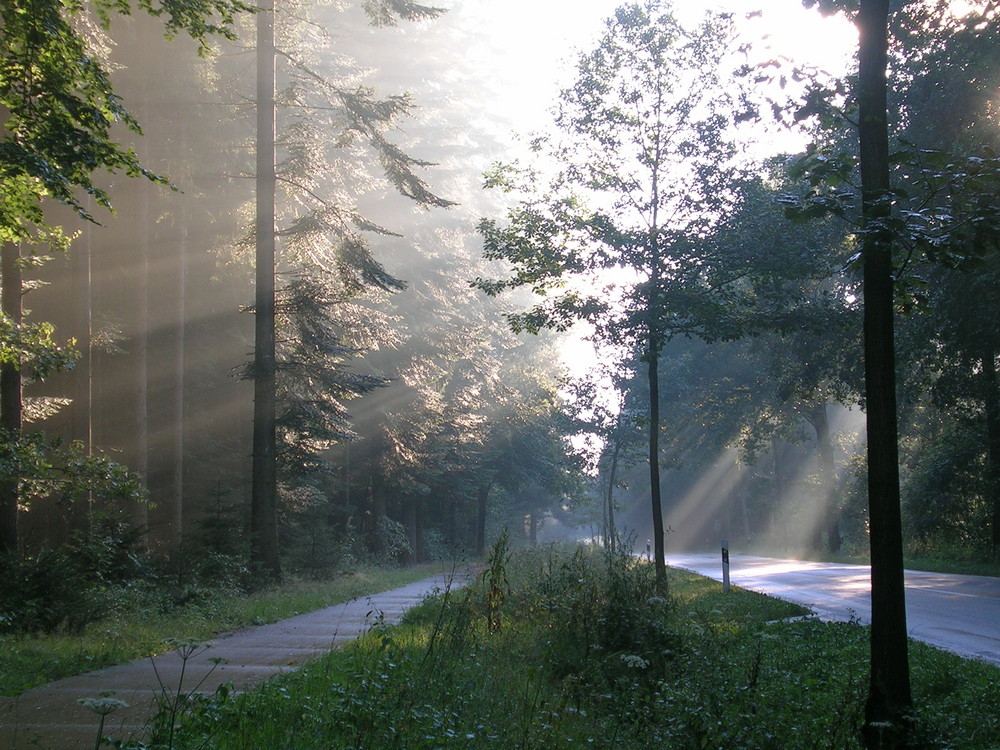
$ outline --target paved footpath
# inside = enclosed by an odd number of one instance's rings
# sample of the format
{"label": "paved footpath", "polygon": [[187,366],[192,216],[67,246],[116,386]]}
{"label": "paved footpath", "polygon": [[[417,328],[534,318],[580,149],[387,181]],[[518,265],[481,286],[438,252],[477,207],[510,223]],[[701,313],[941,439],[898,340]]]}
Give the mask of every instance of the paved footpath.
{"label": "paved footpath", "polygon": [[[428,594],[463,585],[468,576],[439,575],[396,589],[298,616],[269,625],[249,628],[215,639],[210,647],[188,659],[183,680],[183,689],[209,693],[230,680],[237,691],[257,684],[276,674],[295,669],[304,662],[368,631],[380,615],[388,624],[397,621],[407,609],[423,601]],[[154,712],[155,698],[161,684],[175,690],[178,683],[182,661],[176,653],[170,652],[163,655],[67,678],[29,690],[15,698],[0,697],[0,750],[88,750],[94,747],[100,717],[77,702],[81,698],[98,698],[105,691],[114,691],[113,697],[124,701],[130,706],[108,715],[103,735],[121,739],[139,736]],[[216,666],[214,659],[224,660]]]}

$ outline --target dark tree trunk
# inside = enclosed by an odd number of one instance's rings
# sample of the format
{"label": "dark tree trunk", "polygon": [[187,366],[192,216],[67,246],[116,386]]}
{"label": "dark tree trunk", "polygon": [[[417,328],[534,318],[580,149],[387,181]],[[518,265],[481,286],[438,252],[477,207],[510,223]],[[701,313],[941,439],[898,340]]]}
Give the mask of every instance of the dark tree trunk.
{"label": "dark tree trunk", "polygon": [[982,357],[983,389],[986,415],[989,470],[987,483],[991,513],[991,556],[994,561],[1000,560],[1000,392],[997,379],[996,354],[992,346],[986,346],[987,350]]}
{"label": "dark tree trunk", "polygon": [[665,533],[663,520],[659,465],[659,425],[660,421],[658,375],[658,356],[659,348],[656,335],[651,332],[648,351],[648,381],[650,401],[649,412],[650,421],[649,430],[649,453],[648,458],[649,466],[655,572],[657,589],[662,593],[666,592],[667,585],[665,555]]}
{"label": "dark tree trunk", "polygon": [[[0,427],[11,441],[20,437],[22,421],[22,381],[20,363],[8,362],[0,366]],[[13,243],[4,243],[0,249],[0,294],[3,311],[16,327],[21,324],[22,318],[22,285],[19,246]],[[16,472],[10,476],[0,478],[0,553],[12,556],[18,555],[18,516],[19,482]]]}
{"label": "dark tree trunk", "polygon": [[738,495],[743,525],[744,539],[745,543],[749,546],[752,542],[752,534],[749,509],[747,502],[747,491],[745,487],[741,487],[738,491]]}
{"label": "dark tree trunk", "polygon": [[266,580],[276,581],[282,579],[277,533],[276,401],[275,322],[275,104],[274,100],[275,82],[274,14],[272,4],[264,2],[256,16],[257,46],[256,231],[254,391],[253,457],[251,497],[250,566]]}
{"label": "dark tree trunk", "polygon": [[888,0],[862,0],[859,12],[859,126],[862,203],[865,232],[863,236],[864,344],[872,593],[871,670],[863,736],[867,748],[900,747],[906,742],[912,702],[908,661],[899,484],[895,374],[892,238],[887,222],[890,212],[886,71],[888,35]]}
{"label": "dark tree trunk", "polygon": [[445,516],[446,536],[449,546],[456,555],[459,551],[461,546],[458,529],[458,501],[454,495],[449,494],[444,507]]}
{"label": "dark tree trunk", "polygon": [[621,436],[616,436],[614,441],[611,465],[609,469],[605,514],[606,520],[606,533],[608,549],[613,553],[616,551],[617,541],[614,506],[614,490],[620,453],[624,440]]}
{"label": "dark tree trunk", "polygon": [[386,515],[386,501],[383,484],[379,473],[373,468],[369,474],[368,500],[370,519],[369,548],[376,556],[387,552],[386,527],[385,521]]}
{"label": "dark tree trunk", "polygon": [[417,520],[416,498],[410,498],[408,502],[404,500],[404,507],[403,512],[404,516],[407,539],[410,548],[408,552],[404,554],[404,564],[409,565],[415,565],[418,561],[416,536]]}
{"label": "dark tree trunk", "polygon": [[414,524],[414,552],[417,563],[422,563],[427,561],[427,554],[424,535],[425,523],[425,512],[424,499],[421,497],[414,499],[415,526]]}

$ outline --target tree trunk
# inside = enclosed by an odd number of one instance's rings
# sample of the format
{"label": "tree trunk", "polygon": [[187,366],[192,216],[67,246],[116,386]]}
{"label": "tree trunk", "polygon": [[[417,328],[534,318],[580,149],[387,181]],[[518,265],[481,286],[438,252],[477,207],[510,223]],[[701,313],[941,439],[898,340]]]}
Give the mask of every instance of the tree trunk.
{"label": "tree trunk", "polygon": [[[136,325],[134,331],[135,387],[135,435],[133,468],[140,476],[144,485],[148,490],[149,458],[149,343],[150,317],[150,233],[154,230],[150,215],[150,185],[141,185],[142,194],[138,230],[141,234],[138,244],[137,282],[135,286]],[[130,511],[132,526],[144,529],[149,528],[148,505],[144,503],[134,503]]]}
{"label": "tree trunk", "polygon": [[275,581],[282,579],[277,534],[276,397],[275,326],[275,101],[275,58],[273,5],[265,0],[256,16],[257,48],[256,224],[255,325],[253,455],[251,498],[250,566],[266,580]]}
{"label": "tree trunk", "polygon": [[477,557],[483,557],[485,553],[486,537],[486,524],[488,505],[488,498],[493,482],[479,486],[477,497],[476,541],[476,553]]}
{"label": "tree trunk", "polygon": [[369,548],[375,555],[382,555],[387,551],[386,528],[385,520],[386,516],[386,499],[380,476],[373,467],[369,474],[368,501],[371,523],[370,527]]}
{"label": "tree trunk", "polygon": [[448,544],[454,554],[458,554],[461,548],[458,529],[458,501],[455,495],[448,493],[447,498],[444,503],[445,525],[445,533]]}
{"label": "tree trunk", "polygon": [[621,436],[616,436],[614,443],[611,464],[609,471],[605,513],[607,521],[606,533],[608,549],[613,553],[617,550],[617,535],[615,523],[614,504],[614,490],[620,453],[624,440]]}
{"label": "tree trunk", "polygon": [[415,525],[414,526],[414,552],[417,563],[422,563],[427,561],[427,555],[424,532],[425,528],[425,512],[424,500],[421,496],[414,500]]}
{"label": "tree trunk", "polygon": [[[22,380],[19,362],[8,362],[0,365],[0,427],[5,433],[4,438],[13,441],[20,437],[22,421]],[[3,312],[15,326],[20,326],[22,319],[22,286],[19,245],[5,242],[0,249],[0,300]],[[0,555],[18,556],[18,517],[19,481],[16,472],[0,480]]]}
{"label": "tree trunk", "polygon": [[[72,415],[71,438],[82,442],[87,456],[92,455],[94,443],[94,374],[95,360],[94,333],[94,303],[95,293],[93,254],[93,228],[88,224],[84,227],[82,239],[69,254],[74,290],[72,307],[74,328],[69,331],[76,340],[80,357],[75,366],[72,379]],[[88,522],[90,501],[89,496],[86,500],[72,503],[64,515],[66,526],[62,533],[65,539],[75,530],[85,528]]]}
{"label": "tree trunk", "polygon": [[[189,247],[188,212],[187,204],[183,205],[180,216],[181,225],[175,265],[173,269],[175,276],[173,335],[174,348],[170,413],[170,427],[171,445],[168,453],[172,458],[168,480],[168,488],[174,546],[178,549],[183,542],[185,529],[184,481],[186,422],[185,408],[187,320],[187,264]],[[181,129],[181,149],[186,152],[186,128]]]}
{"label": "tree trunk", "polygon": [[982,357],[983,391],[986,417],[988,452],[988,482],[989,506],[991,510],[991,556],[994,561],[1000,560],[1000,392],[997,379],[996,353],[990,344]]}
{"label": "tree trunk", "polygon": [[649,465],[651,508],[652,512],[654,557],[656,584],[658,591],[662,594],[666,593],[667,585],[665,555],[665,534],[662,510],[659,464],[659,425],[660,421],[658,377],[658,355],[659,349],[655,334],[651,333],[648,351],[648,382],[650,394],[649,419]]}
{"label": "tree trunk", "polygon": [[752,534],[749,509],[747,501],[747,490],[744,486],[738,489],[738,497],[740,505],[741,515],[743,524],[744,540],[745,544],[749,547],[752,542]]}
{"label": "tree trunk", "polygon": [[773,464],[773,501],[774,505],[772,515],[772,533],[777,533],[780,523],[783,543],[783,552],[788,553],[788,514],[785,505],[785,475],[783,463],[782,446],[778,439],[772,437],[771,444]]}
{"label": "tree trunk", "polygon": [[892,236],[887,222],[890,212],[886,72],[888,33],[888,0],[862,0],[859,12],[859,130],[864,234],[862,240],[864,305],[864,346],[872,593],[871,670],[863,736],[867,748],[900,747],[906,742],[912,701],[909,674],[903,567],[898,458],[893,305]]}
{"label": "tree trunk", "polygon": [[834,500],[835,463],[833,446],[828,415],[828,406],[824,401],[812,408],[809,420],[815,429],[820,483],[820,499],[823,504],[822,513],[822,522],[827,535],[827,550],[834,554],[840,553],[841,541],[838,517],[838,509]]}
{"label": "tree trunk", "polygon": [[404,565],[414,565],[418,562],[416,537],[417,519],[416,499],[411,497],[408,501],[404,500],[404,506],[403,511],[405,522],[407,541],[410,548],[408,552],[404,554]]}

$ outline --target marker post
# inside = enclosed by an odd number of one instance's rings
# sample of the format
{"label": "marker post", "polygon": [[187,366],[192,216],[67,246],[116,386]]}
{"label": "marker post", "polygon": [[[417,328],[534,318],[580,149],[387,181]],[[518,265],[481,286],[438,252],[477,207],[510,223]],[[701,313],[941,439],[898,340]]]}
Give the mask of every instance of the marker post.
{"label": "marker post", "polygon": [[727,594],[730,590],[730,567],[728,543],[728,539],[724,538],[722,540],[722,562],[723,584],[723,592]]}

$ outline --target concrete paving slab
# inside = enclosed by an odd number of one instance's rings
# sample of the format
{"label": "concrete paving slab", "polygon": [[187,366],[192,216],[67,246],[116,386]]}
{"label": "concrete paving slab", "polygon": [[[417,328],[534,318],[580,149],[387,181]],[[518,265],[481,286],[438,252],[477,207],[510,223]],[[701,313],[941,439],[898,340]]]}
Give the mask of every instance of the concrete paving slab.
{"label": "concrete paving slab", "polygon": [[[400,588],[298,616],[269,625],[245,629],[214,639],[210,648],[200,650],[187,661],[182,688],[212,694],[218,686],[231,681],[235,690],[244,690],[282,672],[293,670],[303,663],[367,632],[379,618],[390,624],[399,620],[407,609],[423,601],[431,593],[464,585],[472,573],[466,572],[456,576],[438,575]],[[0,750],[82,750],[94,747],[100,717],[77,702],[82,698],[96,698],[107,692],[130,705],[107,716],[104,734],[119,739],[139,737],[155,711],[155,700],[160,684],[175,688],[180,678],[182,661],[174,652],[65,679],[27,691],[16,698],[0,698]],[[217,666],[212,659],[222,659]]]}

